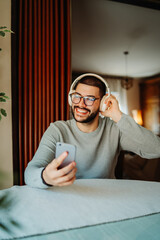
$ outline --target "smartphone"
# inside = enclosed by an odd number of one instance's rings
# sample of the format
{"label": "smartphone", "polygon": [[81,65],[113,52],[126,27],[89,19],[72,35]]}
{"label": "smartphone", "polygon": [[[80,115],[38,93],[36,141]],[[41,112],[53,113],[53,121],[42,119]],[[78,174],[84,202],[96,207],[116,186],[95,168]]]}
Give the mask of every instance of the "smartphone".
{"label": "smartphone", "polygon": [[57,142],[56,145],[56,151],[55,156],[56,158],[60,156],[63,152],[67,151],[68,153],[68,155],[60,166],[59,168],[62,168],[66,166],[70,163],[74,161],[75,161],[76,153],[76,146],[69,144],[61,142]]}

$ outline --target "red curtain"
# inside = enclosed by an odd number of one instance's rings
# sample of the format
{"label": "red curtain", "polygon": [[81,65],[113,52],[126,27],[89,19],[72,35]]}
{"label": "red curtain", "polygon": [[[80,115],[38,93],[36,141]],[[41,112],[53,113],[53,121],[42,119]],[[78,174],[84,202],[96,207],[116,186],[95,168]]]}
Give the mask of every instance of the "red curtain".
{"label": "red curtain", "polygon": [[[19,179],[19,183],[23,185],[24,171],[27,164],[32,158],[37,148],[43,133],[51,122],[58,120],[65,120],[69,119],[69,108],[67,98],[70,86],[71,66],[70,32],[70,31],[70,0],[20,0],[15,2],[18,4],[18,21],[17,19],[18,29],[17,46],[18,52],[17,56],[18,98],[18,120],[18,135],[13,134],[13,140],[18,136],[18,151],[13,155],[18,157]],[[12,69],[15,64],[12,60]],[[14,1],[12,3],[13,8],[16,8],[13,5]]]}

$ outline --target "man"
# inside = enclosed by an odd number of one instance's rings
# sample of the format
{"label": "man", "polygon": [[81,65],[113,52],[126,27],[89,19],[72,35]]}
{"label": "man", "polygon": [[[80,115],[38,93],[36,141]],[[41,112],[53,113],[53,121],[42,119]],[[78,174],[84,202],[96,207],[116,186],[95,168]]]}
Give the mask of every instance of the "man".
{"label": "man", "polygon": [[[74,81],[74,89],[71,89],[69,99],[73,116],[73,120],[63,121],[58,121],[51,124],[42,137],[39,147],[32,161],[30,161],[25,171],[25,183],[34,187],[45,188],[49,186],[65,186],[73,184],[76,178],[114,178],[114,172],[120,150],[126,150],[131,151],[145,158],[156,158],[160,157],[160,138],[152,133],[152,132],[140,126],[129,116],[120,111],[117,99],[111,95],[105,99],[106,109],[102,114],[104,118],[99,116],[99,110],[101,101],[107,90],[107,83],[99,75],[91,74],[84,74]],[[65,152],[55,159],[55,150],[56,142],[63,142],[76,145],[77,149],[75,162],[70,163],[67,167],[59,168],[59,167],[67,156],[67,152]]]}

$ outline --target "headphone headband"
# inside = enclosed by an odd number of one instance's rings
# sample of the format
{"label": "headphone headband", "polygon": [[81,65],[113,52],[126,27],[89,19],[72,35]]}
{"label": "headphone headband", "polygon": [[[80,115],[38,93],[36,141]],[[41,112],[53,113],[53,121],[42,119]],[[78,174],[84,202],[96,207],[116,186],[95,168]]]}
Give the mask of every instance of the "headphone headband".
{"label": "headphone headband", "polygon": [[91,76],[95,77],[100,80],[105,84],[106,88],[107,91],[110,96],[110,91],[109,86],[107,82],[108,81],[103,80],[105,79],[100,76],[96,74],[92,73],[86,73],[84,74],[83,74],[76,78],[73,82],[70,88],[70,91],[75,89],[73,88],[76,86],[77,82],[81,80],[83,78],[87,76]]}

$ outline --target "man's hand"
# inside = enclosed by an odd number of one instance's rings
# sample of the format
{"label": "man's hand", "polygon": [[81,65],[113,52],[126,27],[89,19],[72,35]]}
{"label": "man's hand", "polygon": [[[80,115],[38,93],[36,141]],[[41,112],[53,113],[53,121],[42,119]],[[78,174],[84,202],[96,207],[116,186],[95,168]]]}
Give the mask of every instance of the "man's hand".
{"label": "man's hand", "polygon": [[62,164],[62,163],[67,156],[68,154],[67,152],[63,152],[58,158],[53,160],[52,162],[48,164],[43,172],[43,174],[42,176],[45,182],[48,184],[55,186],[65,186],[73,184],[73,183],[77,177],[75,176],[77,171],[76,164],[77,163],[73,162],[68,165],[67,166],[60,169],[57,168]]}
{"label": "man's hand", "polygon": [[103,116],[112,118],[113,121],[117,122],[121,119],[122,113],[119,108],[119,105],[117,100],[115,96],[111,95],[107,98],[106,97],[105,103],[107,107],[105,111],[106,112],[101,112],[101,113]]}

